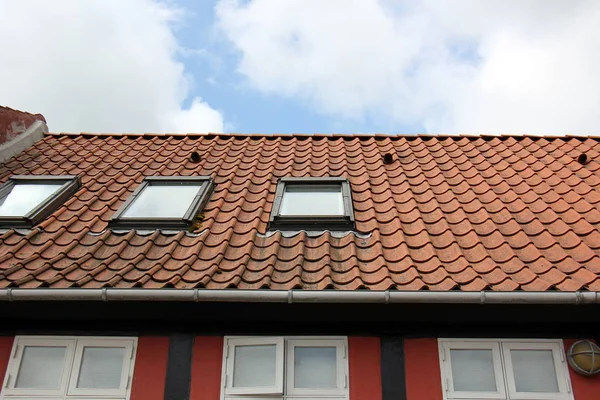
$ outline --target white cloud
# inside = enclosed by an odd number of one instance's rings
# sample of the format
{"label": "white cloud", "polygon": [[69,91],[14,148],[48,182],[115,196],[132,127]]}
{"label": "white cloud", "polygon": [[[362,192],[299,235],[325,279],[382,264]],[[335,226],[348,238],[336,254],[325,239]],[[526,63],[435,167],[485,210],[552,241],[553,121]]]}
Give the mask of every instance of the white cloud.
{"label": "white cloud", "polygon": [[219,29],[241,54],[239,71],[252,87],[260,91],[302,99],[318,111],[328,115],[359,119],[368,116],[393,126],[422,125],[430,132],[482,132],[597,133],[600,128],[600,2],[592,0],[559,1],[555,0],[459,0],[451,2],[441,0],[405,1],[349,0],[255,0],[251,1],[221,0],[216,8]]}
{"label": "white cloud", "polygon": [[2,57],[0,64],[0,104],[45,115],[51,131],[130,132],[222,132],[224,123],[222,114],[197,98],[193,99],[189,108],[181,107],[190,91],[190,83],[184,72],[183,64],[175,60],[181,50],[172,31],[180,13],[171,3],[163,3],[153,0],[64,0],[56,1],[34,0],[0,1],[0,46]]}

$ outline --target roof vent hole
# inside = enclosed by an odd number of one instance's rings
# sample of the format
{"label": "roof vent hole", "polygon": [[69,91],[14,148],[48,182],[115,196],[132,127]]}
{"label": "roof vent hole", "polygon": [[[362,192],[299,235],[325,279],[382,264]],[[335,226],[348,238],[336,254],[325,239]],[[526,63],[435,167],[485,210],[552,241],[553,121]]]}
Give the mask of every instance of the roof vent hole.
{"label": "roof vent hole", "polygon": [[191,153],[190,157],[190,161],[196,163],[200,162],[201,158],[199,153],[196,151],[195,151]]}
{"label": "roof vent hole", "polygon": [[393,154],[391,153],[386,153],[383,158],[383,160],[384,164],[389,165],[393,163],[394,159]]}
{"label": "roof vent hole", "polygon": [[580,164],[584,165],[588,163],[589,161],[588,156],[584,153],[583,153],[579,155],[577,159]]}

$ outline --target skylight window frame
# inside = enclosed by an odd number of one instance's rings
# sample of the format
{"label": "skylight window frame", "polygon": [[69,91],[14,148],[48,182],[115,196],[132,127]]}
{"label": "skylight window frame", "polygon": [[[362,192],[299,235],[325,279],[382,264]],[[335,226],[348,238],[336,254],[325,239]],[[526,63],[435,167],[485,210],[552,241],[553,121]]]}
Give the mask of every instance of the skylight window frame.
{"label": "skylight window frame", "polygon": [[[214,189],[214,180],[209,176],[150,176],[145,178],[126,201],[112,217],[109,226],[115,229],[166,229],[175,230],[188,229],[192,224],[198,212],[205,207]],[[179,183],[190,184],[201,184],[196,195],[185,213],[183,217],[125,217],[124,215],[128,209],[136,200],[146,187],[153,185],[159,185],[168,186]]]}
{"label": "skylight window frame", "polygon": [[[273,205],[269,220],[269,230],[320,230],[343,231],[350,231],[355,229],[355,222],[350,183],[346,178],[340,177],[303,177],[299,178],[279,178]],[[344,215],[281,215],[281,208],[286,187],[291,186],[340,186],[341,190],[344,211]]]}
{"label": "skylight window frame", "polygon": [[72,195],[78,191],[81,186],[80,180],[78,176],[70,175],[12,175],[4,184],[0,185],[0,199],[10,195],[14,187],[20,184],[45,184],[62,183],[60,189],[22,216],[0,216],[0,228],[32,228],[50,215],[63,205]]}

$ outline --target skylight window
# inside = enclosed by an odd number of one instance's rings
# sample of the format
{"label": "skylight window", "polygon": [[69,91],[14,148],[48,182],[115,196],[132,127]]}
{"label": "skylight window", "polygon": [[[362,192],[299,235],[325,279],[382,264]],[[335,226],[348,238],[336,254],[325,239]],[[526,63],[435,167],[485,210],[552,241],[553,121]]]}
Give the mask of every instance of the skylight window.
{"label": "skylight window", "polygon": [[270,229],[293,230],[354,230],[354,217],[353,213],[350,186],[345,178],[282,178],[278,185],[274,204],[269,225]]}
{"label": "skylight window", "polygon": [[23,228],[32,227],[60,207],[79,187],[79,180],[73,176],[13,176],[4,184],[0,188],[0,228]]}
{"label": "skylight window", "polygon": [[123,218],[183,218],[190,205],[202,187],[204,183],[191,183],[193,184],[163,185],[150,184],[142,191],[136,200],[123,214]]}
{"label": "skylight window", "polygon": [[285,189],[281,204],[280,215],[284,216],[297,215],[309,216],[312,215],[344,215],[344,204],[342,192],[342,188],[340,184],[328,185],[322,185],[309,184],[305,185],[288,185]]}
{"label": "skylight window", "polygon": [[111,226],[118,228],[148,229],[152,228],[177,229],[188,228],[193,222],[194,218],[198,212],[206,203],[213,186],[211,177],[147,177],[140,185],[119,211],[112,217]]}

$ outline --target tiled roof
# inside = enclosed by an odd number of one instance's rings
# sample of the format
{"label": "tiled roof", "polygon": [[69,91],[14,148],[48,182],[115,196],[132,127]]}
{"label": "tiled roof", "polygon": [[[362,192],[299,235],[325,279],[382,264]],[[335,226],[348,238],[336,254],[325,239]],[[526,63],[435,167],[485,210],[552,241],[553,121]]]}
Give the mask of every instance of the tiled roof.
{"label": "tiled roof", "polygon": [[[600,186],[599,141],[594,138],[359,136],[190,135],[186,136],[70,135],[49,135],[24,152],[0,166],[0,183],[13,174],[79,175],[83,186],[70,200],[30,232],[9,230],[0,236],[0,287],[99,287],[287,289],[355,289],[499,291],[600,290]],[[211,175],[217,186],[205,209],[203,224],[196,232],[111,231],[106,223],[146,176]],[[279,177],[343,176],[351,182],[357,233],[267,233],[267,224]],[[202,157],[197,164],[189,159],[194,150]],[[393,153],[392,164],[382,162],[385,153]],[[588,157],[587,163],[577,162],[582,153]]]}

